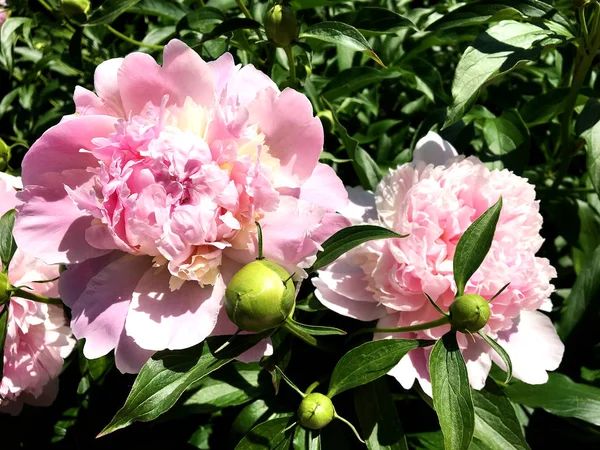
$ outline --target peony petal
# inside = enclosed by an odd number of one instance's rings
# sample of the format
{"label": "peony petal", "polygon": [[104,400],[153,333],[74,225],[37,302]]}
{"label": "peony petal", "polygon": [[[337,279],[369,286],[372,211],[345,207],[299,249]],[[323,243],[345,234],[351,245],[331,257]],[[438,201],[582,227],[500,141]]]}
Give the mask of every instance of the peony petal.
{"label": "peony petal", "polygon": [[299,186],[309,178],[316,167],[323,145],[324,138],[322,125],[319,119],[313,116],[312,106],[307,97],[292,89],[287,88],[278,95],[274,89],[267,89],[259,94],[255,100],[248,106],[250,123],[257,123],[260,131],[265,135],[265,143],[269,148],[270,154],[280,160],[281,167],[276,184],[280,186],[295,187]]}
{"label": "peony petal", "polygon": [[377,211],[375,203],[375,198],[373,193],[366,191],[361,187],[346,187],[348,200],[347,205],[343,208],[338,210],[339,213],[350,220],[354,226],[378,220]]}
{"label": "peony petal", "polygon": [[104,105],[113,115],[120,117],[125,117],[123,106],[121,99],[118,81],[118,72],[123,62],[123,58],[115,58],[103,62],[97,66],[94,75],[94,85],[96,92]]}
{"label": "peony petal", "polygon": [[329,288],[325,282],[318,278],[313,278],[312,282],[316,289],[315,294],[318,300],[325,306],[336,313],[349,317],[364,321],[369,321],[381,318],[386,314],[386,308],[377,303],[365,301],[356,301],[340,294]]}
{"label": "peony petal", "polygon": [[483,389],[492,364],[491,348],[480,336],[475,336],[475,343],[469,335],[459,334],[457,337],[462,350],[462,354],[466,364],[469,379],[471,387],[478,390]]}
{"label": "peony petal", "polygon": [[74,335],[79,339],[85,338],[84,355],[89,359],[97,358],[106,354],[117,346],[122,332],[132,296],[133,290],[141,278],[151,265],[153,260],[149,257],[138,257],[126,255],[121,258],[107,265],[88,282],[84,291],[81,295],[72,305],[72,321],[71,325]]}
{"label": "peony petal", "polygon": [[125,328],[124,327],[115,350],[115,364],[121,373],[130,373],[134,374],[138,373],[146,362],[155,352],[152,350],[146,350],[137,345],[133,339],[126,334]]}
{"label": "peony petal", "polygon": [[348,205],[348,193],[344,187],[343,183],[332,168],[326,164],[318,163],[309,179],[302,185],[299,198],[306,201],[311,202],[324,208],[332,212],[341,210]]}
{"label": "peony petal", "polygon": [[429,131],[426,136],[425,136],[418,141],[413,152],[413,163],[423,162],[427,164],[439,165],[443,165],[450,159],[458,155],[458,154],[452,145],[443,139],[436,133]]}
{"label": "peony petal", "polygon": [[59,265],[48,265],[30,255],[25,253],[18,247],[9,265],[8,278],[12,285],[17,286],[28,286],[37,294],[53,297],[58,295],[58,282],[36,283],[32,283],[35,281],[40,281],[56,279],[59,275]]}
{"label": "peony petal", "polygon": [[[557,369],[562,359],[564,351],[564,345],[559,338],[552,322],[545,314],[535,311],[521,311],[518,322],[512,330],[498,333],[498,341],[508,353],[511,359],[514,376],[528,384],[542,384],[548,381],[548,371]],[[505,368],[504,363],[498,355],[494,354],[493,359],[500,367]]]}
{"label": "peony petal", "polygon": [[61,121],[72,120],[84,115],[102,115],[107,116],[114,115],[113,111],[106,107],[100,98],[92,92],[80,86],[76,86],[73,99],[76,107],[76,114],[68,116],[64,116]]}
{"label": "peony petal", "polygon": [[16,195],[17,193],[17,189],[22,189],[22,183],[19,177],[12,176],[2,172],[0,172],[0,216],[5,214],[8,210],[14,209],[19,202]]}
{"label": "peony petal", "polygon": [[223,90],[239,70],[239,66],[235,65],[233,57],[230,53],[225,53],[216,60],[207,62],[208,67],[211,69],[215,86],[215,93],[217,98],[220,97]]}
{"label": "peony petal", "polygon": [[44,185],[46,174],[54,172],[58,174],[66,170],[75,169],[85,169],[97,166],[97,161],[91,153],[81,152],[81,149],[92,149],[96,147],[91,141],[97,137],[105,137],[114,131],[115,117],[96,115],[76,116],[70,120],[61,122],[44,133],[32,146],[23,159],[22,168],[22,178],[24,186],[35,185]]}
{"label": "peony petal", "polygon": [[241,68],[230,80],[227,85],[227,97],[235,99],[243,108],[255,99],[260,92],[269,89],[279,92],[277,85],[265,74],[257,69],[251,64]]}
{"label": "peony petal", "polygon": [[163,67],[159,66],[151,55],[143,53],[133,53],[125,57],[118,73],[118,81],[125,114],[140,114],[149,101],[156,107],[161,105],[164,96],[168,96],[170,104],[176,104],[183,107],[185,99],[189,96],[197,105],[207,105],[212,103],[215,98],[212,70],[195,51],[182,42],[174,39],[165,46],[163,56]]}
{"label": "peony petal", "polygon": [[158,272],[153,268],[146,272],[135,288],[126,323],[126,331],[140,347],[150,350],[175,349],[181,349],[193,346],[204,340],[214,329],[223,300],[225,290],[225,286],[220,276],[215,286],[201,287],[196,281],[187,281],[178,290],[170,291],[169,284],[171,274],[163,268]]}

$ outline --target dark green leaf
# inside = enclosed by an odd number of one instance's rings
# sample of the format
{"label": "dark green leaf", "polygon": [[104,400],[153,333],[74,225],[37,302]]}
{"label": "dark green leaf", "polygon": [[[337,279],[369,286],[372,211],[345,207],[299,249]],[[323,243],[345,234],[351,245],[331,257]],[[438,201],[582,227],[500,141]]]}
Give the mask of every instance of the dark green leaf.
{"label": "dark green leaf", "polygon": [[362,34],[356,28],[341,22],[330,21],[318,23],[310,27],[301,34],[299,38],[311,38],[334,44],[343,46],[349,49],[362,52],[374,60],[380,65],[385,67],[383,63],[377,55],[372,49]]}
{"label": "dark green leaf", "polygon": [[210,437],[213,432],[213,427],[209,424],[207,425],[201,425],[193,434],[188,441],[188,444],[192,445],[197,448],[201,450],[210,450]]}
{"label": "dark green leaf", "polygon": [[412,450],[438,450],[443,449],[444,444],[444,440],[443,435],[441,431],[434,431],[430,432],[426,432],[411,434],[408,435],[408,441]]}
{"label": "dark green leaf", "polygon": [[510,401],[494,383],[493,381],[488,381],[484,390],[472,390],[472,395],[475,414],[475,425],[474,436],[482,442],[485,446],[491,450],[530,450],[522,431],[521,427],[513,406]]}
{"label": "dark green leaf", "polygon": [[279,450],[288,449],[290,442],[293,430],[288,429],[294,421],[293,416],[289,416],[272,419],[262,423],[253,428],[238,444],[234,450]]}
{"label": "dark green leaf", "polygon": [[403,73],[393,70],[381,70],[366,66],[360,67],[353,67],[342,71],[328,83],[324,89],[323,95],[327,101],[332,101],[340,97],[347,97],[352,93],[369,85],[380,82],[381,80],[388,79],[399,78]]}
{"label": "dark green leaf", "polygon": [[162,351],[155,354],[144,366],[136,378],[131,391],[124,405],[110,422],[101,432],[99,436],[105,435],[127,426],[136,421],[152,421],[171,408],[187,388],[224,365],[265,338],[265,333],[259,334],[239,335],[226,347],[215,355],[211,353],[230,337],[215,337],[188,349],[176,351]]}
{"label": "dark green leaf", "polygon": [[573,248],[572,253],[573,264],[576,274],[579,274],[593,255],[594,250],[600,245],[600,217],[593,206],[586,202],[577,199],[576,201],[579,219],[579,227],[578,246]]}
{"label": "dark green leaf", "polygon": [[528,129],[519,114],[515,110],[511,110],[504,113],[499,117],[491,119],[485,119],[483,123],[483,133],[484,139],[490,151],[499,161],[494,164],[491,168],[504,169],[506,166],[517,173],[521,173],[529,159],[530,138]]}
{"label": "dark green leaf", "polygon": [[177,21],[181,19],[186,14],[186,10],[176,2],[169,0],[141,0],[138,4],[131,8],[129,12],[138,14],[149,15],[153,15]]}
{"label": "dark green leaf", "polygon": [[382,34],[393,33],[402,28],[409,28],[416,29],[415,24],[408,19],[388,9],[376,7],[367,7],[354,11],[347,12],[336,15],[333,19],[334,21],[346,23],[360,30],[364,30],[376,34]]}
{"label": "dark green leaf", "polygon": [[93,25],[110,24],[120,15],[138,3],[141,0],[106,0],[99,9],[94,12],[86,24],[89,25]]}
{"label": "dark green leaf", "polygon": [[0,29],[0,49],[8,73],[11,73],[13,69],[13,48],[17,40],[17,35],[16,31],[22,26],[25,34],[32,24],[32,19],[24,17],[8,17]]}
{"label": "dark green leaf", "polygon": [[564,101],[569,91],[569,88],[557,88],[535,97],[530,101],[525,102],[520,110],[521,116],[524,122],[530,127],[547,124],[555,116],[562,111]]}
{"label": "dark green leaf", "polygon": [[385,379],[381,378],[356,389],[354,398],[355,410],[358,417],[368,450],[409,450],[403,427],[401,423],[393,400]]}
{"label": "dark green leaf", "polygon": [[447,126],[461,119],[474,103],[481,88],[494,77],[504,74],[512,70],[521,62],[534,60],[538,58],[542,47],[535,44],[551,36],[555,36],[550,30],[528,23],[523,23],[512,21],[502,21],[479,36],[467,49],[462,56],[456,69],[452,86],[453,104],[449,107],[445,125]]}
{"label": "dark green leaf", "polygon": [[201,33],[208,33],[213,30],[215,26],[225,20],[223,12],[216,8],[208,7],[202,7],[189,13],[178,22],[176,29],[179,34],[183,30],[192,30]]}
{"label": "dark green leaf", "polygon": [[2,264],[2,270],[4,273],[8,273],[9,264],[17,248],[16,243],[12,234],[15,220],[15,210],[13,209],[5,213],[0,219],[0,260]]}
{"label": "dark green leaf", "polygon": [[341,335],[346,335],[347,333],[345,331],[338,328],[325,326],[320,326],[304,324],[300,323],[290,317],[286,320],[293,321],[295,326],[301,329],[306,333],[313,336]]}
{"label": "dark green leaf", "polygon": [[294,437],[292,443],[292,450],[321,450],[321,436],[319,430],[311,430],[300,426],[295,427]]}
{"label": "dark green leaf", "polygon": [[587,167],[590,177],[595,188],[596,192],[600,193],[600,120],[587,129],[582,135],[586,141],[587,163]]}
{"label": "dark green leaf", "polygon": [[229,33],[239,29],[257,29],[261,27],[260,23],[251,19],[243,18],[233,18],[225,21],[217,25],[210,33],[211,38],[222,36],[221,35]]}
{"label": "dark green leaf", "polygon": [[457,287],[457,296],[463,295],[465,286],[470,278],[480,266],[488,252],[493,240],[496,225],[498,221],[502,207],[502,198],[500,197],[498,201],[473,222],[467,229],[461,237],[456,247],[453,262],[454,277]]}
{"label": "dark green leaf", "polygon": [[[1,310],[0,311],[0,351],[2,351],[2,355],[4,355],[4,349],[8,327],[8,321],[9,311],[8,304],[0,305]],[[4,356],[0,360],[0,381],[3,375],[4,361]]]}
{"label": "dark green leaf", "polygon": [[544,409],[550,413],[563,417],[571,417],[583,420],[600,427],[600,389],[595,387],[575,382],[565,375],[557,373],[550,373],[548,382],[541,385],[531,385],[517,381],[504,388],[504,393],[513,401],[531,407]]}
{"label": "dark green leaf", "polygon": [[506,384],[511,380],[512,376],[512,363],[509,355],[503,347],[490,337],[481,330],[478,333],[492,348],[502,359],[506,367],[506,371],[507,375],[505,382]]}
{"label": "dark green leaf", "polygon": [[452,450],[464,450],[468,449],[472,439],[475,424],[473,403],[466,365],[457,343],[456,332],[452,331],[443,336],[435,345],[431,353],[429,363],[434,405],[444,437],[445,448]]}
{"label": "dark green leaf", "polygon": [[564,305],[560,319],[557,325],[559,335],[564,341],[583,317],[590,303],[600,295],[600,246],[598,246],[593,253],[579,274]]}
{"label": "dark green leaf", "polygon": [[409,351],[419,347],[431,345],[432,341],[398,339],[384,339],[365,343],[347,352],[336,365],[332,373],[327,396],[332,397],[342,392],[368,383],[388,373]]}
{"label": "dark green leaf", "polygon": [[312,267],[307,270],[308,273],[313,272],[331,263],[345,253],[362,244],[371,240],[393,238],[400,238],[405,237],[388,229],[373,225],[355,225],[340,230],[328,239],[322,244],[323,250],[317,254],[317,258]]}
{"label": "dark green leaf", "polygon": [[232,432],[239,436],[244,436],[255,426],[259,423],[263,422],[270,418],[272,414],[266,401],[262,399],[257,399],[257,400],[245,406],[235,418],[231,426]]}

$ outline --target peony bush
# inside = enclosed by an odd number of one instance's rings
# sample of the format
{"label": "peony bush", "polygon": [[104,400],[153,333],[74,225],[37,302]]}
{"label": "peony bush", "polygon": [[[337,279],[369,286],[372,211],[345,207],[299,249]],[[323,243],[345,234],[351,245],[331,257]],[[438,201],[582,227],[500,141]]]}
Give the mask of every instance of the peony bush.
{"label": "peony bush", "polygon": [[599,132],[596,59],[600,46],[599,0],[568,2],[331,2],[316,0],[237,2],[40,0],[36,2],[0,1],[0,349],[0,448],[49,448],[348,449],[523,449],[555,446],[593,448],[598,441],[600,395],[597,320],[600,253]]}

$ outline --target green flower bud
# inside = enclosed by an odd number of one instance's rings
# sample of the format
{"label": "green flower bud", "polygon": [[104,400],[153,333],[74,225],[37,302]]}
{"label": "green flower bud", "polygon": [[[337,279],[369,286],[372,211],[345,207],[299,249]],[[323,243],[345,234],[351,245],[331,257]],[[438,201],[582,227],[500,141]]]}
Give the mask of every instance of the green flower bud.
{"label": "green flower bud", "polygon": [[11,151],[9,146],[0,138],[0,170],[4,170],[7,166],[11,156]]}
{"label": "green flower bud", "polygon": [[283,322],[293,312],[295,304],[295,287],[290,275],[287,271],[277,264],[263,260],[258,260],[246,265],[233,276],[227,287],[225,305],[228,316],[241,330],[259,332],[275,327]]}
{"label": "green flower bud", "polygon": [[87,14],[90,8],[90,4],[89,0],[62,0],[60,10],[61,13],[68,17],[71,17],[82,14]]}
{"label": "green flower bud", "polygon": [[301,425],[307,428],[316,430],[324,427],[332,421],[335,413],[335,409],[330,399],[326,396],[320,393],[311,393],[304,398],[300,404],[297,413],[298,418]]}
{"label": "green flower bud", "polygon": [[295,15],[292,9],[287,5],[281,5],[277,4],[267,11],[263,19],[266,35],[277,47],[288,47],[298,38],[300,29]]}
{"label": "green flower bud", "polygon": [[2,272],[0,272],[0,305],[4,304],[8,301],[10,297],[10,293],[11,283],[10,283],[6,274]]}
{"label": "green flower bud", "polygon": [[449,308],[449,317],[451,326],[460,332],[476,332],[483,328],[489,319],[491,312],[488,302],[482,297],[476,294],[465,294],[456,298]]}

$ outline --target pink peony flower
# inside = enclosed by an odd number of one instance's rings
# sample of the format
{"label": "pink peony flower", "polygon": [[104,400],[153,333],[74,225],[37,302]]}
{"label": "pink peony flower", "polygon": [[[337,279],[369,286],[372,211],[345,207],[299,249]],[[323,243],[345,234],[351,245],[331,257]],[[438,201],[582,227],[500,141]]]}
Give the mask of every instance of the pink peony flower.
{"label": "pink peony flower", "polygon": [[[4,360],[4,370],[0,385],[0,411],[16,415],[21,411],[23,404],[46,406],[54,401],[58,388],[58,376],[63,366],[63,361],[71,352],[75,344],[61,306],[44,304],[13,296],[8,305],[8,326],[3,356]],[[28,286],[35,293],[47,296],[58,296],[57,282],[41,283],[34,282],[58,278],[59,272],[58,266],[49,266],[18,249],[9,265],[8,278],[14,286]],[[0,172],[0,215],[15,207],[18,202],[15,189],[21,187],[21,179]]]}
{"label": "pink peony flower", "polygon": [[0,29],[2,26],[6,21],[8,17],[8,13],[9,13],[7,9],[2,7],[2,6],[6,6],[6,1],[4,0],[0,0]]}
{"label": "pink peony flower", "polygon": [[[124,372],[136,372],[156,350],[189,348],[211,335],[234,333],[236,329],[222,310],[225,286],[233,273],[256,257],[256,220],[263,226],[265,257],[303,278],[322,242],[348,221],[334,212],[347,204],[347,194],[331,167],[318,163],[323,143],[323,128],[306,97],[291,89],[280,90],[267,76],[250,65],[240,68],[229,53],[208,64],[186,45],[175,39],[165,47],[162,68],[148,54],[136,53],[100,64],[95,73],[96,94],[78,86],[74,96],[77,112],[46,132],[32,147],[23,161],[23,205],[19,207],[15,235],[23,249],[34,252],[47,263],[69,264],[60,282],[60,297],[72,308],[74,336],[86,339],[84,355],[95,359],[115,349],[117,367]],[[256,358],[272,350],[266,341],[241,359]]]}
{"label": "pink peony flower", "polygon": [[[456,293],[452,261],[458,240],[470,224],[502,196],[503,207],[490,251],[482,265],[468,282],[465,293],[478,293],[489,300],[505,283],[512,283],[491,305],[491,316],[483,331],[499,341],[511,356],[514,376],[530,384],[540,384],[547,381],[547,370],[555,370],[561,361],[564,348],[549,317],[535,310],[549,311],[552,307],[549,297],[554,288],[548,281],[557,275],[547,259],[534,257],[543,241],[539,233],[542,223],[533,185],[507,170],[489,170],[476,158],[457,157],[453,147],[434,133],[430,133],[416,145],[413,162],[390,172],[379,184],[375,194],[356,188],[349,188],[350,204],[342,213],[356,224],[371,222],[410,236],[405,238],[370,242],[348,253],[321,271],[315,282],[317,298],[327,307],[341,314],[365,321],[379,319],[377,327],[386,328],[414,325],[441,317],[423,294],[428,293],[438,305],[447,311]],[[467,366],[471,385],[477,390],[483,387],[493,361],[503,368],[503,362],[478,335],[474,340],[460,332],[458,338]],[[427,364],[431,348],[413,350],[390,372],[407,390],[418,380],[425,392],[432,394]],[[449,325],[419,332],[393,334],[393,337],[437,339],[449,330]],[[390,337],[389,333],[377,333],[375,339]]]}

